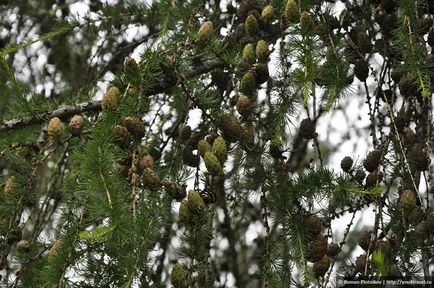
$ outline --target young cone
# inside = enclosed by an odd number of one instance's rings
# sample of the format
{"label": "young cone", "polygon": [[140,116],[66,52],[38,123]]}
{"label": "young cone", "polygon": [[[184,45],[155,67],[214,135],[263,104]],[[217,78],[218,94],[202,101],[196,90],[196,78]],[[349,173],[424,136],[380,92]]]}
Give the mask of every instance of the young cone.
{"label": "young cone", "polygon": [[208,170],[208,172],[214,175],[220,175],[222,171],[222,168],[219,160],[216,155],[212,152],[211,151],[207,151],[204,156],[204,159],[205,165]]}
{"label": "young cone", "polygon": [[227,158],[227,146],[225,140],[223,139],[224,138],[220,136],[215,139],[213,144],[212,149],[214,153],[222,165],[226,160]]}
{"label": "young cone", "polygon": [[211,21],[207,21],[203,23],[199,30],[197,34],[197,42],[202,46],[206,45],[212,38],[214,34],[214,27],[212,22]]}

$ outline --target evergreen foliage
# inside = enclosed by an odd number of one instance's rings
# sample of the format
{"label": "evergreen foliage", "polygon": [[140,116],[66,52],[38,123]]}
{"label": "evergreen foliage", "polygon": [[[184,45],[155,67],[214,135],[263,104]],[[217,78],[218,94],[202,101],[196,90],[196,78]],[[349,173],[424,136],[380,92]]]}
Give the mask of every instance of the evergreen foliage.
{"label": "evergreen foliage", "polygon": [[[432,275],[434,213],[432,84],[434,73],[434,5],[429,1],[398,0],[378,1],[257,0],[217,1],[113,1],[17,0],[0,2],[0,262],[0,287],[334,287],[336,276],[404,276],[419,277]],[[336,158],[346,141],[365,143],[367,154],[347,156],[336,166]],[[363,128],[353,114],[368,119]],[[346,121],[336,120],[336,115],[345,115]],[[352,109],[350,103],[357,103],[360,111]],[[342,128],[338,137],[333,129]]]}

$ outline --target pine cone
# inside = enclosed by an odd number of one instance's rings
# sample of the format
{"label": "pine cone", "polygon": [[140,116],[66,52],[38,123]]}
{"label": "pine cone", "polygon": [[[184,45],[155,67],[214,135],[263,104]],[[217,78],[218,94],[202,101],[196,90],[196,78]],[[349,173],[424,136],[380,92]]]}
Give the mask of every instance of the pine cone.
{"label": "pine cone", "polygon": [[316,262],[322,259],[324,256],[326,252],[327,248],[327,239],[325,236],[319,235],[312,241],[311,240],[309,247],[310,249],[307,257],[308,261],[312,262]]}
{"label": "pine cone", "polygon": [[173,268],[170,277],[171,282],[174,288],[187,288],[188,286],[188,274],[184,265],[177,263]]}
{"label": "pine cone", "polygon": [[207,151],[204,156],[204,159],[205,165],[209,173],[213,175],[220,175],[222,171],[222,168],[218,158],[216,156],[213,152],[209,151]]}
{"label": "pine cone", "polygon": [[147,168],[153,169],[154,167],[154,159],[151,155],[147,154],[148,155],[144,155],[140,160],[139,165],[142,171],[143,170]]}
{"label": "pine cone", "polygon": [[183,225],[187,225],[190,223],[191,217],[190,212],[188,206],[188,202],[187,200],[183,200],[180,205],[179,212],[179,223]]}
{"label": "pine cone", "polygon": [[115,110],[118,106],[120,101],[120,98],[121,94],[119,88],[115,86],[111,86],[105,93],[103,96],[102,101],[102,107],[103,111],[111,111]]}
{"label": "pine cone", "polygon": [[214,153],[222,165],[226,160],[227,158],[227,148],[225,140],[224,141],[223,137],[219,136],[214,141],[212,148],[213,153]]}
{"label": "pine cone", "polygon": [[50,119],[47,129],[47,132],[50,137],[54,139],[58,139],[63,133],[64,129],[64,125],[61,120],[57,117],[54,117]]}
{"label": "pine cone", "polygon": [[5,199],[11,199],[14,192],[14,190],[17,186],[16,176],[11,176],[6,180],[4,188],[4,195]]}
{"label": "pine cone", "polygon": [[306,217],[304,222],[306,229],[314,235],[316,235],[320,234],[322,227],[322,219],[315,215],[311,215],[307,217]]}
{"label": "pine cone", "polygon": [[79,115],[74,115],[71,119],[69,123],[69,127],[72,135],[77,136],[81,134],[82,128],[83,130],[85,120],[83,116]]}
{"label": "pine cone", "polygon": [[303,11],[300,16],[300,29],[302,34],[304,35],[311,31],[314,25],[314,22],[312,17],[308,12],[304,11]]}
{"label": "pine cone", "polygon": [[261,14],[261,19],[265,22],[271,23],[273,21],[274,17],[274,9],[272,5],[268,5],[264,7]]}
{"label": "pine cone", "polygon": [[362,169],[358,169],[355,175],[355,179],[360,183],[362,183],[366,176],[366,174]]}
{"label": "pine cone", "polygon": [[211,39],[214,35],[214,27],[212,22],[211,21],[207,21],[203,23],[199,30],[197,34],[197,41],[201,46],[205,46]]}
{"label": "pine cone", "polygon": [[365,231],[360,234],[358,240],[358,245],[363,249],[366,251],[368,250],[371,240],[371,232],[369,231]]}
{"label": "pine cone", "polygon": [[242,78],[240,84],[239,91],[243,94],[250,97],[254,96],[256,89],[256,84],[254,74],[250,71],[249,70]]}
{"label": "pine cone", "polygon": [[416,143],[417,138],[415,133],[411,128],[405,127],[404,127],[403,131],[405,143],[408,145],[412,145]]}
{"label": "pine cone", "polygon": [[369,173],[367,177],[366,178],[366,188],[371,188],[376,186],[380,184],[383,179],[384,174],[380,171],[376,170],[373,172]]}
{"label": "pine cone", "polygon": [[122,120],[122,125],[126,127],[129,132],[137,139],[141,139],[145,134],[145,127],[143,123],[141,122],[139,118],[135,117],[125,117],[123,121]]}
{"label": "pine cone", "polygon": [[316,278],[323,277],[328,270],[330,266],[330,262],[331,262],[329,257],[325,256],[325,257],[318,261],[313,264],[313,271]]}
{"label": "pine cone", "polygon": [[238,113],[239,113],[243,116],[246,117],[250,115],[253,109],[253,106],[251,101],[250,98],[244,95],[241,95],[238,100],[236,106]]}
{"label": "pine cone", "polygon": [[206,186],[200,193],[201,196],[205,204],[209,204],[217,202],[216,201],[216,194],[212,187],[208,186]]}
{"label": "pine cone", "polygon": [[241,143],[243,147],[243,149],[253,147],[254,145],[254,135],[251,129],[247,128],[243,128],[245,129],[242,129],[241,138]]}
{"label": "pine cone", "polygon": [[258,34],[259,30],[259,25],[257,20],[255,16],[251,14],[251,15],[248,16],[245,21],[245,31],[248,36],[254,37]]}
{"label": "pine cone", "polygon": [[316,133],[315,132],[315,127],[312,121],[308,118],[304,119],[303,119],[300,124],[300,133],[303,138],[308,140],[314,138]]}
{"label": "pine cone", "polygon": [[326,255],[330,257],[335,257],[339,252],[339,245],[336,243],[330,243],[327,248]]}
{"label": "pine cone", "polygon": [[117,125],[113,127],[113,131],[115,135],[114,142],[116,144],[120,146],[125,148],[129,146],[129,145],[133,139],[133,135],[124,127],[119,125]]}
{"label": "pine cone", "polygon": [[256,84],[259,85],[260,85],[268,81],[269,77],[269,73],[268,66],[266,63],[259,63],[254,66]]}
{"label": "pine cone", "polygon": [[411,190],[404,190],[401,195],[400,203],[400,207],[403,213],[407,215],[416,207],[416,197],[415,193]]}
{"label": "pine cone", "polygon": [[132,74],[137,72],[138,70],[138,65],[134,58],[128,57],[127,57],[124,62],[123,66],[123,70],[125,74]]}
{"label": "pine cone", "polygon": [[180,201],[185,198],[187,194],[186,191],[185,186],[183,186],[176,182],[172,181],[167,181],[163,183],[167,193],[174,199]]}
{"label": "pine cone", "polygon": [[222,116],[221,123],[222,127],[221,128],[224,134],[226,140],[229,140],[233,142],[239,140],[242,132],[241,127],[237,119],[233,116],[229,114],[226,114]]}
{"label": "pine cone", "polygon": [[264,63],[268,62],[269,59],[268,58],[269,55],[268,44],[267,42],[263,40],[259,40],[257,43],[256,48],[256,56],[259,62],[263,62]]}
{"label": "pine cone", "polygon": [[364,168],[369,172],[372,172],[376,170],[380,164],[381,159],[382,155],[382,151],[380,150],[375,150],[370,152],[369,152],[366,158],[363,163]]}
{"label": "pine cone", "polygon": [[160,178],[158,174],[153,170],[149,168],[145,168],[147,169],[144,169],[142,174],[142,178],[144,185],[149,186],[147,187],[153,188],[160,185]]}
{"label": "pine cone", "polygon": [[355,63],[354,69],[354,73],[357,78],[362,82],[363,82],[368,78],[369,74],[369,69],[368,64],[365,60],[361,59]]}
{"label": "pine cone", "polygon": [[359,272],[363,272],[365,270],[365,266],[366,264],[367,258],[366,254],[361,254],[363,255],[358,256],[355,263],[356,267],[356,268]]}
{"label": "pine cone", "polygon": [[206,152],[211,151],[212,151],[212,147],[208,141],[204,140],[200,140],[198,144],[198,149],[199,153],[201,156],[203,158]]}
{"label": "pine cone", "polygon": [[205,216],[206,211],[206,207],[204,202],[202,198],[198,192],[191,190],[188,194],[188,201],[187,203],[190,214],[191,215],[202,217]]}
{"label": "pine cone", "polygon": [[353,162],[352,158],[348,156],[344,157],[341,161],[340,165],[343,171],[346,172],[350,172],[351,168],[352,168]]}
{"label": "pine cone", "polygon": [[242,53],[242,60],[247,63],[253,65],[255,62],[255,49],[253,44],[251,43],[249,43],[245,45]]}
{"label": "pine cone", "polygon": [[285,18],[288,22],[289,23],[296,23],[298,22],[300,17],[299,13],[299,9],[297,3],[293,0],[288,0],[285,6],[285,8],[284,12]]}
{"label": "pine cone", "polygon": [[195,155],[193,154],[193,150],[191,146],[188,145],[184,147],[182,154],[184,164],[188,165],[188,166],[196,168],[197,167],[198,167],[200,161],[199,156],[200,155]]}

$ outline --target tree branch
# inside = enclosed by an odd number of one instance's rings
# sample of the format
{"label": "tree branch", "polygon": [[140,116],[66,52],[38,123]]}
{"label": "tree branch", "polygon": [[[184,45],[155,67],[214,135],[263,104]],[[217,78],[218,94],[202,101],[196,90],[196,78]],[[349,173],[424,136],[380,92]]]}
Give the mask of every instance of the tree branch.
{"label": "tree branch", "polygon": [[[31,125],[38,124],[48,121],[51,117],[67,118],[79,113],[90,112],[98,112],[102,110],[101,101],[88,101],[74,105],[66,106],[53,110],[46,111],[35,115],[12,119],[0,124],[0,132],[3,132],[20,128]],[[204,74],[216,68],[222,67],[224,64],[219,60],[209,60],[186,71],[185,76],[186,79]],[[144,91],[144,96],[150,96],[155,94],[162,93],[177,85],[171,81],[166,81],[169,79],[163,78],[153,86],[150,87]]]}

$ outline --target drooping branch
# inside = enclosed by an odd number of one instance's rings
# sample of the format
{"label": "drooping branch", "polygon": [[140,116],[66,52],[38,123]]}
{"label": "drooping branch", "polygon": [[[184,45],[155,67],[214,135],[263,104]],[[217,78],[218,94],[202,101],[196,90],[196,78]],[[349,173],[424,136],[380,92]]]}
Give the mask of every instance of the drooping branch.
{"label": "drooping branch", "polygon": [[[65,106],[52,110],[46,111],[35,115],[12,119],[0,124],[0,132],[12,130],[35,124],[40,124],[47,121],[53,117],[58,117],[62,119],[70,117],[76,114],[88,112],[98,112],[102,110],[101,101],[89,101],[81,103],[75,105]],[[186,79],[204,74],[216,68],[222,67],[223,63],[219,60],[211,60],[205,62],[186,71],[185,76]],[[158,83],[150,87],[144,91],[144,97],[164,92],[178,84],[163,77]]]}
{"label": "drooping branch", "polygon": [[54,110],[47,111],[31,116],[27,116],[22,118],[18,118],[7,121],[0,125],[0,132],[2,132],[20,128],[31,125],[38,124],[42,123],[53,117],[66,118],[72,116],[76,114],[87,112],[95,112],[101,110],[101,101],[89,101],[87,102],[81,103],[74,105],[67,106],[63,106]]}

